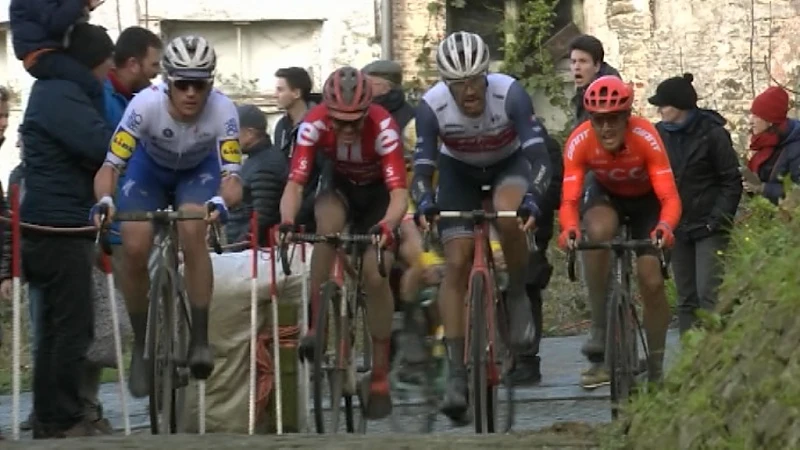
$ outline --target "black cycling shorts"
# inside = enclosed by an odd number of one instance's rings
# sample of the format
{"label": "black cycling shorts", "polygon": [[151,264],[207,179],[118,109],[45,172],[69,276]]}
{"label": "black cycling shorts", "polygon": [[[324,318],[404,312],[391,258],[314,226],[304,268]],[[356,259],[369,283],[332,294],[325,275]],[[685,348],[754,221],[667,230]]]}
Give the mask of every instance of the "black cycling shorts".
{"label": "black cycling shorts", "polygon": [[[591,208],[600,205],[610,206],[617,212],[620,224],[627,223],[630,229],[631,239],[650,239],[650,234],[659,222],[661,209],[661,204],[654,192],[638,197],[624,197],[612,194],[593,178],[586,186],[582,203],[582,215]],[[656,249],[648,248],[637,251],[637,255],[648,254],[655,254]]]}

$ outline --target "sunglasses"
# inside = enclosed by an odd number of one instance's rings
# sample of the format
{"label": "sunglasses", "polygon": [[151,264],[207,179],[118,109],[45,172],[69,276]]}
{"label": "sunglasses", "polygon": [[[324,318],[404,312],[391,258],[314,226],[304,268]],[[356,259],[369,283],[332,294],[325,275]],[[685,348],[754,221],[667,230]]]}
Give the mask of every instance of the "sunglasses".
{"label": "sunglasses", "polygon": [[590,115],[591,124],[596,128],[616,128],[626,124],[629,113],[627,112],[616,112],[614,113],[597,113]]}
{"label": "sunglasses", "polygon": [[364,121],[365,116],[363,116],[358,119],[349,121],[342,120],[333,118],[331,119],[334,127],[338,129],[344,129],[349,127],[354,128],[358,128]]}
{"label": "sunglasses", "polygon": [[191,80],[181,79],[172,81],[172,85],[179,91],[186,91],[193,87],[195,91],[201,92],[208,89],[212,82],[205,80]]}
{"label": "sunglasses", "polygon": [[458,90],[462,90],[468,87],[475,89],[479,88],[486,83],[486,74],[479,74],[465,79],[455,80],[444,80],[445,84],[451,89]]}

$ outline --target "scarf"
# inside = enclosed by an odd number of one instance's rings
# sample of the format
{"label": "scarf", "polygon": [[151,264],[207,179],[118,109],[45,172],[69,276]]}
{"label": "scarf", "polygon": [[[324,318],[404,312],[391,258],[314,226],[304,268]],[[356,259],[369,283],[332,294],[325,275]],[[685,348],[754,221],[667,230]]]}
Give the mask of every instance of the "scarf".
{"label": "scarf", "polygon": [[782,136],[788,131],[788,119],[777,126],[772,126],[764,132],[751,136],[750,145],[750,149],[755,152],[748,161],[747,166],[753,173],[757,174],[762,165],[772,157],[775,151],[782,140]]}

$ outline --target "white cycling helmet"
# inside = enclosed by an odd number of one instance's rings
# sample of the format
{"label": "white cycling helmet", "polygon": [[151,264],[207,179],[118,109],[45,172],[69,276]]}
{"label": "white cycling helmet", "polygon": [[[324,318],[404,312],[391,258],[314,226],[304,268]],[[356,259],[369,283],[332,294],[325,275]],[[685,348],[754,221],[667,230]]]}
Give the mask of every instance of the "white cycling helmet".
{"label": "white cycling helmet", "polygon": [[162,65],[168,79],[192,79],[209,80],[214,78],[216,66],[216,54],[210,43],[203,37],[192,35],[176,37],[167,44],[162,57]]}
{"label": "white cycling helmet", "polygon": [[441,77],[446,80],[455,80],[464,79],[487,72],[490,64],[490,52],[486,44],[478,34],[462,31],[458,31],[447,36],[439,45],[436,57],[437,68]]}

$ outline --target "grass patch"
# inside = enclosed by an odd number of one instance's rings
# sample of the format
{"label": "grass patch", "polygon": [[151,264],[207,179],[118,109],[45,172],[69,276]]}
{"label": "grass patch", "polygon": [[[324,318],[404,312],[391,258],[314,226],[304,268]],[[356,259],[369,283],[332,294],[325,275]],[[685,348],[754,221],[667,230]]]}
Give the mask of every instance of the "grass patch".
{"label": "grass patch", "polygon": [[797,263],[800,259],[800,210],[784,205],[778,209],[759,197],[746,204],[748,218],[733,231],[731,246],[724,253],[726,270],[717,313],[702,316],[704,327],[683,336],[681,353],[676,364],[667,375],[663,388],[638,396],[628,409],[628,420],[618,426],[629,426],[627,438],[620,438],[622,429],[606,442],[606,447],[638,449],[767,449],[800,448],[800,353],[796,351],[800,336],[800,302]]}

